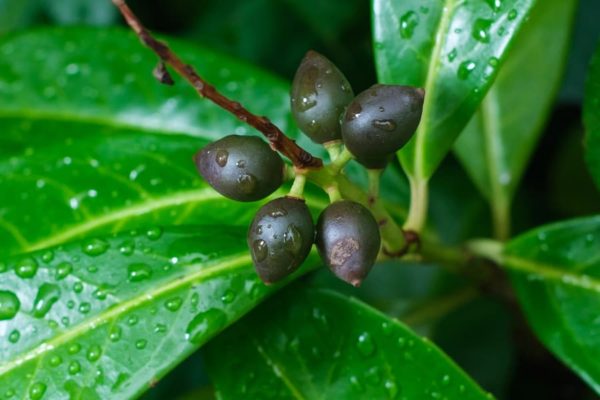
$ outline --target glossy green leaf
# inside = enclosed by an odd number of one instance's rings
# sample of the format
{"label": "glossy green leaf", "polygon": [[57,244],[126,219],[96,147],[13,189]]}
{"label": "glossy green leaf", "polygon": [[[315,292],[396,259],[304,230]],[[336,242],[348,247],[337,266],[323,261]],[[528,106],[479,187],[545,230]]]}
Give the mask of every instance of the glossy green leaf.
{"label": "glossy green leaf", "polygon": [[328,290],[306,289],[297,285],[261,307],[205,346],[209,372],[213,377],[218,395],[223,399],[259,398],[264,399],[388,399],[400,398],[411,399],[434,398],[459,399],[488,399],[487,395],[438,349],[431,343],[417,336],[399,322],[392,320],[355,299]]}
{"label": "glossy green leaf", "polygon": [[[155,60],[150,52],[142,48],[135,37],[127,31],[80,29],[38,31],[17,36],[0,43],[0,166],[0,255],[29,251],[85,236],[154,224],[227,223],[247,225],[258,205],[225,200],[213,191],[199,178],[192,161],[193,154],[208,141],[232,132],[248,134],[248,130],[228,114],[198,97],[192,89],[180,81],[172,88],[159,84],[150,76]],[[203,50],[176,44],[177,49],[228,94],[247,102],[257,113],[272,115],[284,128],[288,128],[289,107],[287,85],[252,68]]]}
{"label": "glossy green leaf", "polygon": [[587,78],[583,115],[586,129],[585,147],[587,164],[598,188],[600,188],[600,45],[596,51],[591,63]]}
{"label": "glossy green leaf", "polygon": [[433,0],[373,0],[375,55],[380,82],[424,87],[426,94],[423,115],[419,128],[415,136],[400,152],[400,159],[408,174],[420,180],[427,180],[450,149],[455,139],[470,119],[490,86],[506,56],[507,49],[526,20],[536,0],[487,0],[483,1]]}
{"label": "glossy green leaf", "polygon": [[248,311],[276,287],[267,287],[260,282],[255,273],[243,238],[245,230],[221,225],[206,225],[164,230],[157,228],[102,238],[95,238],[2,261],[0,272],[0,363],[0,395],[4,398],[41,398],[44,391],[48,398],[123,399],[131,398],[145,390],[175,365],[219,331]]}
{"label": "glossy green leaf", "polygon": [[510,270],[512,281],[527,318],[537,335],[546,346],[593,388],[596,392],[600,393],[600,322],[598,310],[600,310],[600,216],[593,216],[545,226],[522,235],[509,242],[500,261]]}
{"label": "glossy green leaf", "polygon": [[571,28],[577,1],[547,0],[539,3],[533,8],[530,19],[518,35],[517,39],[495,81],[478,110],[458,139],[455,145],[457,155],[478,188],[497,210],[508,207],[546,120],[559,84],[569,43]]}

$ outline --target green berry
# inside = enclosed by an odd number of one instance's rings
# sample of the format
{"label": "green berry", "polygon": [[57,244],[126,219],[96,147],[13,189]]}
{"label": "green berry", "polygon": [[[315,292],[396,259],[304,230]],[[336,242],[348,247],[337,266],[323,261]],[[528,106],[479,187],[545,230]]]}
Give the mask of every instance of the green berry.
{"label": "green berry", "polygon": [[269,202],[259,209],[252,222],[247,235],[247,241],[255,268],[261,280],[267,284],[272,284],[286,277],[295,271],[307,257],[314,241],[314,226],[310,212],[303,199],[291,197],[282,197]]}
{"label": "green berry", "polygon": [[316,232],[316,245],[322,260],[329,269],[339,278],[355,286],[359,286],[374,265],[381,245],[381,239],[378,225],[370,211],[359,203],[347,200],[342,200],[331,204],[323,210],[318,219]]}
{"label": "green berry", "polygon": [[245,202],[259,200],[269,195],[282,185],[283,179],[284,163],[280,156],[270,148],[268,144],[257,137],[249,136],[229,135],[206,146],[195,155],[195,162],[200,175],[219,193],[231,199]]}
{"label": "green berry", "polygon": [[358,95],[349,105],[342,119],[341,126],[342,137],[345,145],[356,158],[360,162],[368,168],[382,168],[385,164],[386,156],[392,155],[409,141],[418,127],[423,109],[424,93],[422,89],[407,86],[387,85],[375,85]]}
{"label": "green berry", "polygon": [[345,77],[331,61],[315,51],[309,51],[302,61],[294,77],[291,93],[291,107],[293,115],[299,128],[312,140],[317,143],[323,143],[341,139],[339,120],[345,108],[352,100],[354,95],[350,85]]}

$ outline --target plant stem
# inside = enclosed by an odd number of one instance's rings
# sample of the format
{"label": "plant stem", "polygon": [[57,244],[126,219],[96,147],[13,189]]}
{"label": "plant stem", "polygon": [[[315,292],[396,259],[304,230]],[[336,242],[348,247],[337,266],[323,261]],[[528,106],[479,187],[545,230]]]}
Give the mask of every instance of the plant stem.
{"label": "plant stem", "polygon": [[338,174],[348,162],[352,159],[353,159],[353,156],[348,149],[344,147],[344,148],[338,155],[335,160],[331,163],[329,167],[334,174]]}
{"label": "plant stem", "polygon": [[410,206],[408,216],[403,227],[404,230],[409,230],[417,232],[422,232],[426,222],[428,206],[428,180],[423,178],[416,178],[409,175],[409,179],[411,191],[411,195]]}
{"label": "plant stem", "polygon": [[199,95],[208,99],[259,131],[269,140],[271,147],[290,159],[295,167],[305,169],[317,169],[323,166],[322,160],[313,156],[308,152],[300,147],[266,117],[253,114],[245,108],[238,102],[231,100],[223,95],[201,77],[191,66],[186,64],[166,45],[153,37],[123,0],[112,0],[132,29],[144,45],[151,49],[160,59],[158,66],[154,71],[154,75],[161,83],[172,84],[173,80],[164,65],[169,65],[194,88]]}
{"label": "plant stem", "polygon": [[331,162],[335,161],[338,157],[342,149],[341,141],[337,140],[333,141],[327,142],[323,144],[329,155],[330,159]]}
{"label": "plant stem", "polygon": [[493,240],[489,239],[475,239],[467,242],[466,247],[467,251],[474,255],[484,258],[488,259],[501,266],[503,258],[502,255],[504,247],[504,244],[498,241]]}
{"label": "plant stem", "polygon": [[495,238],[501,241],[505,241],[509,239],[511,229],[510,202],[504,195],[500,195],[491,200],[491,205],[492,219]]}
{"label": "plant stem", "polygon": [[379,198],[380,182],[381,176],[384,169],[367,169],[368,179],[368,187],[369,203],[373,203],[377,202]]}
{"label": "plant stem", "polygon": [[288,194],[288,196],[294,197],[302,199],[306,180],[306,176],[305,173],[300,172],[296,171],[296,175],[293,182],[292,186]]}

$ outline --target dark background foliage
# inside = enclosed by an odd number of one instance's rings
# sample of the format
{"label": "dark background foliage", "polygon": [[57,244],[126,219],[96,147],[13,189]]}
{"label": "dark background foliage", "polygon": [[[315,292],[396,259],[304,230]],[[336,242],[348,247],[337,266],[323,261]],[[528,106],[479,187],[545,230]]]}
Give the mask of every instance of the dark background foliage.
{"label": "dark background foliage", "polygon": [[[197,0],[133,0],[129,3],[149,28],[162,34],[180,37],[248,61],[290,80],[303,54],[310,48],[325,54],[337,64],[358,92],[375,82],[371,37],[370,6],[368,0],[239,0],[219,1]],[[514,203],[513,222],[516,233],[547,222],[600,212],[600,195],[593,184],[583,162],[581,108],[586,69],[600,34],[600,3],[596,0],[581,0],[562,87],[536,152],[532,159]],[[512,309],[486,298],[469,302],[443,318],[433,330],[426,321],[416,321],[412,326],[428,335],[486,388],[501,398],[521,399],[542,398],[573,399],[595,397],[584,384],[541,347],[519,318],[511,318]],[[40,25],[90,25],[104,26],[124,25],[109,0],[0,0],[0,36]],[[438,225],[446,228],[448,241],[461,241],[462,235],[487,234],[488,226],[479,221],[489,219],[486,205],[458,163],[450,155],[433,179],[432,198],[439,192],[447,199],[443,206],[432,204],[431,212]],[[378,269],[358,295],[395,316],[411,317],[401,309],[408,298],[418,298],[438,282],[420,268],[408,267],[391,280],[383,269]],[[210,398],[209,382],[199,355],[195,355],[181,365],[143,398],[173,398],[180,395],[184,398]],[[484,364],[476,354],[487,351],[492,357]],[[327,275],[318,273],[309,278],[316,282],[329,279]],[[469,219],[463,201],[465,195],[469,198]],[[452,192],[462,192],[462,198],[452,198]],[[394,303],[385,302],[393,297]]]}

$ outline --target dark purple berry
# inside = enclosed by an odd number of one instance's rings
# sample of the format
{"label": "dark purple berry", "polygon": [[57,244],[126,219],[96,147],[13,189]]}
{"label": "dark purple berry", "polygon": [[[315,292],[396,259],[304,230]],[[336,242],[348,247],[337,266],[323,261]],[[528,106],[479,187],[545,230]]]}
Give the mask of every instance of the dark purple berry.
{"label": "dark purple berry", "polygon": [[314,51],[308,51],[297,70],[293,81],[291,93],[291,107],[293,115],[300,129],[317,144],[340,139],[341,137],[339,120],[345,108],[352,100],[354,95],[350,85],[345,77],[333,63],[325,57]]}
{"label": "dark purple berry", "polygon": [[247,236],[247,241],[255,268],[261,280],[267,284],[272,284],[286,277],[295,271],[307,257],[314,241],[314,226],[310,212],[303,199],[291,197],[282,197],[269,202],[259,209],[250,226]]}
{"label": "dark purple berry", "polygon": [[231,199],[245,202],[259,200],[269,195],[282,185],[283,179],[284,163],[280,156],[271,149],[269,145],[258,137],[249,136],[229,135],[206,146],[195,155],[195,162],[200,175],[219,193]]}
{"label": "dark purple berry", "polygon": [[355,286],[359,286],[374,265],[381,245],[381,239],[378,224],[369,210],[360,204],[349,200],[342,200],[331,204],[323,210],[318,219],[316,233],[316,245],[322,260],[329,269],[339,278]]}
{"label": "dark purple berry", "polygon": [[341,127],[342,137],[345,145],[356,158],[360,162],[368,168],[382,168],[385,164],[385,156],[392,155],[409,141],[418,127],[423,109],[424,93],[422,89],[407,86],[387,85],[375,85],[356,96],[347,108],[342,119]]}

